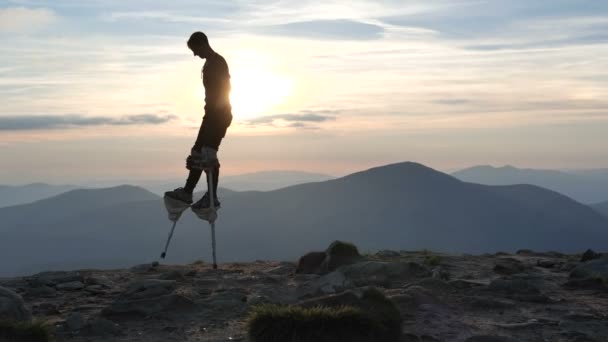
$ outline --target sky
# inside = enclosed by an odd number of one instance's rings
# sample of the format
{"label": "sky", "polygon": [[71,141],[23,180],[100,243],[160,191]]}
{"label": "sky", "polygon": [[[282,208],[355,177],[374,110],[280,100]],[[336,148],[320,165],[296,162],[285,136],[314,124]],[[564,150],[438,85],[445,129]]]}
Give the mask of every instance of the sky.
{"label": "sky", "polygon": [[58,0],[54,1],[4,0],[0,2],[0,120],[0,184],[49,183],[84,183],[96,180],[161,179],[187,177],[184,162],[196,137],[203,113],[204,91],[200,74],[204,61],[192,55],[185,43],[193,31],[205,31],[214,50],[226,58],[230,69],[234,120],[218,151],[223,175],[268,170],[298,170],[339,176],[375,166],[411,160],[446,172],[479,164],[543,168],[608,168],[608,2],[593,0],[436,0],[260,1],[188,0],[180,1]]}

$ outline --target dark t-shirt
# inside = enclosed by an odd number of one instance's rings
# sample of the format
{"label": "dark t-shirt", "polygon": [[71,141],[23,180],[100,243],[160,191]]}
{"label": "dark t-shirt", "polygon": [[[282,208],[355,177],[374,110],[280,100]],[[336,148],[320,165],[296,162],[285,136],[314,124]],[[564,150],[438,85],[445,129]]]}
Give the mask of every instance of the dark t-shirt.
{"label": "dark t-shirt", "polygon": [[231,106],[229,97],[231,88],[229,69],[227,63],[223,57],[214,52],[208,56],[202,70],[202,77],[205,90],[205,117],[222,118],[232,117]]}

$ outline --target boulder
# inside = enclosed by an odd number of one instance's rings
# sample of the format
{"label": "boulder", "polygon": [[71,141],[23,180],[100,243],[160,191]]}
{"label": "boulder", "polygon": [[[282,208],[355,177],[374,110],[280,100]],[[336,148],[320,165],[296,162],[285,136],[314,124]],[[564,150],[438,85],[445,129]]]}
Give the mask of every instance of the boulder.
{"label": "boulder", "polygon": [[340,241],[333,241],[327,249],[326,252],[327,257],[324,261],[323,267],[323,271],[328,272],[334,271],[340,267],[345,265],[349,265],[357,262],[361,260],[361,256],[358,251],[357,247],[353,244],[348,242]]}
{"label": "boulder", "polygon": [[504,275],[510,275],[524,272],[528,269],[522,262],[516,259],[512,258],[498,258],[495,263],[493,270],[497,273]]}
{"label": "boulder", "polygon": [[27,307],[26,307],[22,297],[13,291],[7,288],[0,286],[0,321],[16,321],[14,322],[30,321],[32,317],[31,313]]}
{"label": "boulder", "polygon": [[570,278],[597,278],[608,279],[608,256],[603,256],[601,258],[589,261],[576,267],[572,270],[570,274]]}
{"label": "boulder", "polygon": [[296,273],[309,274],[318,274],[322,272],[322,267],[323,263],[327,256],[325,252],[309,252],[300,258],[297,265],[296,269]]}
{"label": "boulder", "polygon": [[586,262],[592,260],[598,259],[603,255],[599,253],[597,253],[591,249],[588,249],[588,250],[584,252],[582,256],[580,261],[582,262]]}

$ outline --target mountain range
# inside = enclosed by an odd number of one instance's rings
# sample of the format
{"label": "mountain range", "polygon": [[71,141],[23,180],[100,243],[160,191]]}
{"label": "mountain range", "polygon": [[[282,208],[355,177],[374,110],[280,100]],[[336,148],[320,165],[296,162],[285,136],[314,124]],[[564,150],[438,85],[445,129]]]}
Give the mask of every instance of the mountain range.
{"label": "mountain range", "polygon": [[476,166],[452,173],[452,176],[464,181],[488,185],[497,185],[530,184],[535,185],[559,192],[576,200],[582,203],[589,204],[608,200],[608,170],[604,169],[588,170],[571,170],[567,171],[532,169],[522,169],[511,166],[495,167],[487,165]]}
{"label": "mountain range", "polygon": [[[330,242],[337,239],[353,241],[363,250],[394,249],[429,249],[448,252],[469,253],[512,251],[523,248],[569,252],[579,252],[588,248],[603,249],[608,242],[608,219],[593,209],[556,192],[531,185],[489,186],[465,182],[417,163],[407,162],[377,167],[332,180],[302,184],[271,191],[222,192],[222,207],[217,224],[218,256],[222,261],[248,261],[260,259],[289,260],[311,250],[322,250]],[[4,257],[0,259],[1,276],[31,273],[42,270],[94,267],[103,268],[121,267],[157,259],[164,244],[170,225],[160,197],[139,187],[121,186],[106,189],[74,190],[47,200],[0,209],[1,234],[0,247]],[[208,224],[187,211],[178,224],[166,262],[179,263],[208,258],[210,253]]]}
{"label": "mountain range", "polygon": [[32,183],[30,184],[16,186],[10,185],[0,185],[0,207],[29,203],[38,200],[51,197],[80,187],[76,185],[54,185],[43,183]]}

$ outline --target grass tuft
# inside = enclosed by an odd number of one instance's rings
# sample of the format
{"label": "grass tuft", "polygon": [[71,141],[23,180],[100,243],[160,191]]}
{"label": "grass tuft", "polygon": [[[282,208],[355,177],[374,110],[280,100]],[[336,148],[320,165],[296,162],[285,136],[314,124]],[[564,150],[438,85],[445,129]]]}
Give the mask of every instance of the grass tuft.
{"label": "grass tuft", "polygon": [[16,322],[0,321],[0,341],[21,342],[50,342],[55,341],[48,326],[43,322],[39,321],[31,322]]}

